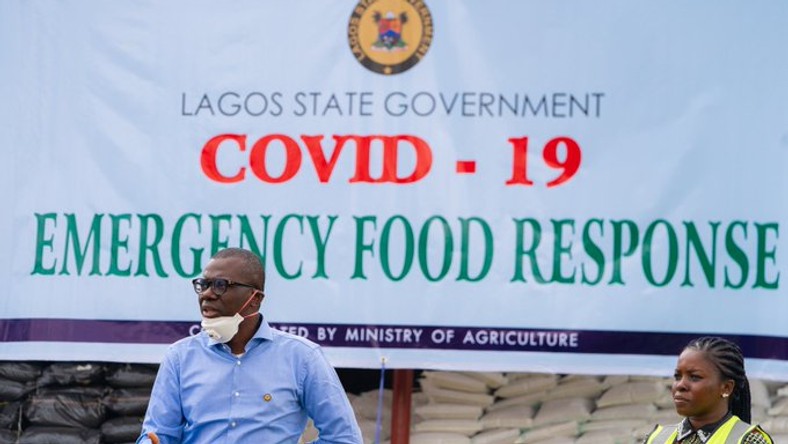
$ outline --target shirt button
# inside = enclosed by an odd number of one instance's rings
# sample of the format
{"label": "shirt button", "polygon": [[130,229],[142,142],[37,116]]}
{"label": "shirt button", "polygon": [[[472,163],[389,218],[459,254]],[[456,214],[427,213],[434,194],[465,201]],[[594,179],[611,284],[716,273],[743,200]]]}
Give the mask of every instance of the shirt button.
{"label": "shirt button", "polygon": [[234,427],[232,428],[236,427],[236,422],[234,421],[230,423],[231,427]]}
{"label": "shirt button", "polygon": [[234,396],[237,397],[241,396],[240,395],[240,394],[237,390],[235,393],[234,391]]}
{"label": "shirt button", "polygon": [[238,367],[239,366],[241,365],[241,361],[239,359],[237,362]]}

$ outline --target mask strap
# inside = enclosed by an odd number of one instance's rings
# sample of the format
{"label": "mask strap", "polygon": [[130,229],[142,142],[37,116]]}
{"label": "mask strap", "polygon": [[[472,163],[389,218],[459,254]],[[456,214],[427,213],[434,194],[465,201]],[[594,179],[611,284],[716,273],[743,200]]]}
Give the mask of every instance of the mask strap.
{"label": "mask strap", "polygon": [[[247,300],[238,311],[237,313],[240,314],[243,310],[251,301],[257,293],[263,293],[256,289],[254,290],[256,290]],[[253,314],[245,315],[241,315],[245,318],[247,318],[255,315],[259,313],[251,313]]]}

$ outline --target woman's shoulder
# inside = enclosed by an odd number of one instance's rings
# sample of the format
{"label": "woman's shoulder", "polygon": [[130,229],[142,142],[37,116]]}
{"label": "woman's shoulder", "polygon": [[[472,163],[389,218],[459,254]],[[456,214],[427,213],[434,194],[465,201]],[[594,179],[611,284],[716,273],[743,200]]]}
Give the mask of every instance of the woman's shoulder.
{"label": "woman's shoulder", "polygon": [[742,440],[742,444],[773,444],[773,441],[766,431],[757,424],[752,430],[750,430],[746,437]]}

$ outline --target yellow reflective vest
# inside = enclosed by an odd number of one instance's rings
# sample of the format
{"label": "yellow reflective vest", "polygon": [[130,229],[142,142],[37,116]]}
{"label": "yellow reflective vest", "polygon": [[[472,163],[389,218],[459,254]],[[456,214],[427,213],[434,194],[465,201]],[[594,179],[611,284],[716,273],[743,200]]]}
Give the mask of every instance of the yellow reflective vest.
{"label": "yellow reflective vest", "polygon": [[[756,429],[761,430],[758,425],[751,425],[741,420],[734,415],[717,429],[706,444],[738,444],[742,443],[747,434]],[[646,444],[673,444],[677,436],[678,429],[678,425],[668,426],[663,426],[659,425],[648,437]],[[765,433],[763,433],[764,438],[767,443],[773,444],[771,438]]]}

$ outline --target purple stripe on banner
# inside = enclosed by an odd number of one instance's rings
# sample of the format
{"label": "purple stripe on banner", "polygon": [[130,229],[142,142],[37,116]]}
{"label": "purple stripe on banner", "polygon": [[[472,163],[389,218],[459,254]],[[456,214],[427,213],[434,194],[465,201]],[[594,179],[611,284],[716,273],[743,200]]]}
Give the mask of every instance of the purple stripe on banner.
{"label": "purple stripe on banner", "polygon": [[273,327],[308,338],[324,346],[345,347],[503,351],[521,352],[526,351],[607,354],[625,354],[677,356],[690,340],[706,335],[723,336],[740,345],[746,357],[753,358],[788,360],[788,338],[764,336],[697,333],[630,332],[622,331],[529,329],[492,327],[445,327],[423,326],[379,326],[336,324],[295,324],[271,323]]}
{"label": "purple stripe on banner", "polygon": [[[663,355],[676,356],[691,339],[706,335],[723,336],[739,344],[748,358],[788,360],[788,338],[767,336],[696,333],[633,332],[593,330],[554,330],[550,329],[417,326],[290,323],[271,323],[272,327],[307,338],[326,347],[340,347],[498,351],[526,352],[530,351],[607,354]],[[168,344],[199,330],[199,324],[195,322],[147,321],[114,321],[55,319],[0,319],[0,342],[84,342],[154,344]]]}
{"label": "purple stripe on banner", "polygon": [[0,342],[73,342],[169,344],[189,335],[190,328],[200,323],[192,322],[120,321],[63,319],[0,319]]}

